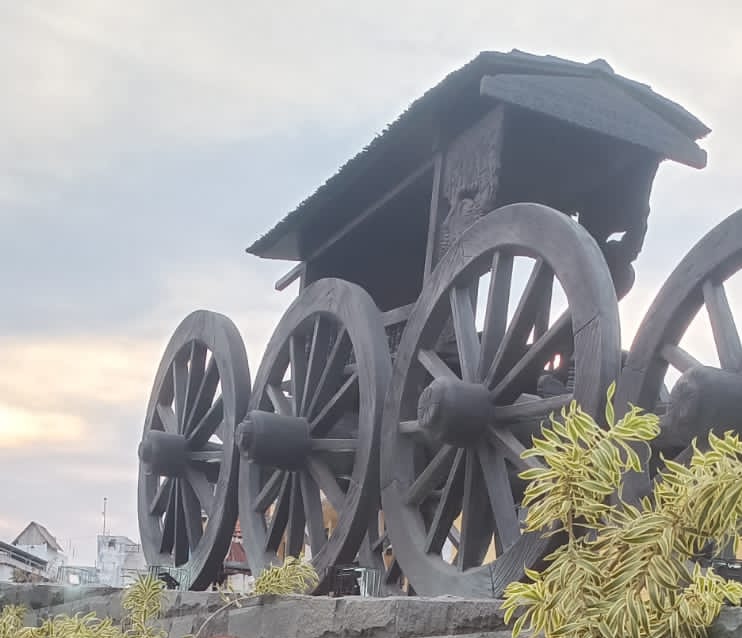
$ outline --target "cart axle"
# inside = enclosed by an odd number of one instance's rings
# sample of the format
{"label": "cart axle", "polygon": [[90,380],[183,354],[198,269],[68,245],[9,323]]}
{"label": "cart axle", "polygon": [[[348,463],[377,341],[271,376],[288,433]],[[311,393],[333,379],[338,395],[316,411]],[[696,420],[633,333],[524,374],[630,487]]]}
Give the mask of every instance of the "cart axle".
{"label": "cart axle", "polygon": [[182,477],[186,465],[187,451],[187,440],[184,435],[157,430],[150,430],[145,435],[139,446],[138,453],[139,459],[148,466],[152,474],[169,477]]}
{"label": "cart axle", "polygon": [[488,425],[494,424],[494,408],[490,393],[484,385],[466,382],[456,379],[442,377],[434,380],[424,390],[418,400],[418,420],[420,427],[429,433],[433,439],[459,447],[473,446],[480,439]]}
{"label": "cart axle", "polygon": [[248,413],[247,417],[238,427],[237,436],[238,446],[242,456],[261,465],[288,470],[296,470],[303,465],[311,449],[310,426],[305,418],[254,410]]}

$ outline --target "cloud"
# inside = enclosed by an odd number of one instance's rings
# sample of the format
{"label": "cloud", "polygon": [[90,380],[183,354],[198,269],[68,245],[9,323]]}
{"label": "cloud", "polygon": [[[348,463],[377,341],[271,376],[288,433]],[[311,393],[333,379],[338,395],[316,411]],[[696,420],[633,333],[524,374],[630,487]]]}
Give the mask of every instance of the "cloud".
{"label": "cloud", "polygon": [[82,420],[78,417],[56,412],[47,412],[37,409],[32,411],[0,404],[0,446],[7,448],[14,448],[42,443],[48,445],[55,445],[61,442],[72,441],[77,441],[83,433],[84,428]]}
{"label": "cloud", "polygon": [[[718,61],[738,59],[740,51],[740,8],[725,2],[705,18],[708,29],[697,30],[697,5],[676,3],[673,11],[639,1],[599,8],[587,1],[573,2],[571,11],[546,2],[528,2],[508,12],[496,2],[470,2],[464,11],[444,2],[408,2],[403,5],[387,0],[360,7],[336,1],[267,3],[220,2],[219,7],[170,0],[153,5],[70,0],[53,4],[32,1],[6,5],[2,16],[7,36],[0,45],[0,67],[14,89],[0,107],[2,118],[13,123],[3,162],[15,166],[13,182],[3,190],[18,194],[25,179],[32,188],[37,175],[64,180],[103,173],[124,153],[168,147],[221,143],[284,132],[302,124],[348,129],[360,123],[380,129],[411,100],[480,50],[519,48],[560,54],[586,60],[603,55],[620,71],[650,82],[676,99],[707,112],[724,111],[732,119],[734,101],[729,99],[741,71]],[[696,53],[680,55],[678,42],[693,42]],[[706,87],[702,98],[693,87]]]}

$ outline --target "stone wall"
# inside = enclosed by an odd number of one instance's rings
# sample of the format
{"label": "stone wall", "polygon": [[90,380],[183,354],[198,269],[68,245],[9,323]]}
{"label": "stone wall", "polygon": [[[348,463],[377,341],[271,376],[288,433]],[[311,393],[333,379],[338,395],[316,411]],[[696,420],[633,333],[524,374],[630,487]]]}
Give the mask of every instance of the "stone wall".
{"label": "stone wall", "polygon": [[[272,596],[254,597],[241,603],[241,607],[219,612],[224,602],[216,593],[166,592],[163,617],[160,622],[171,638],[180,638],[203,630],[198,638],[233,636],[239,638],[450,638],[510,638],[510,632],[504,625],[499,601],[491,599],[474,600],[451,597],[427,598],[390,597],[386,598],[364,598],[356,597],[334,598],[298,596],[276,597]],[[94,612],[99,616],[108,616],[119,622],[122,615],[121,605],[122,591],[97,587],[65,587],[50,585],[12,585],[0,583],[0,607],[9,604],[22,604],[28,608],[27,624],[35,625],[45,618],[61,613],[69,614]],[[711,632],[711,638],[728,638],[742,635],[742,609],[725,609]]]}

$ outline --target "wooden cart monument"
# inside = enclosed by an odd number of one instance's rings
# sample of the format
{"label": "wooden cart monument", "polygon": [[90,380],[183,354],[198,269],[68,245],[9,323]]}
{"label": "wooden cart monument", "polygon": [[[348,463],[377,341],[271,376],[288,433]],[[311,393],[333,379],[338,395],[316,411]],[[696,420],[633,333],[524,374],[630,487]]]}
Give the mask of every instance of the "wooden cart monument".
{"label": "wooden cart monument", "polygon": [[[646,234],[651,187],[660,161],[667,159],[701,169],[707,156],[695,143],[710,130],[684,109],[641,84],[617,75],[603,60],[585,64],[515,52],[482,54],[429,91],[324,185],[247,250],[256,256],[300,262],[276,287],[280,290],[299,278],[300,292],[277,326],[252,384],[240,332],[225,316],[201,310],[189,315],[174,332],[156,375],[139,451],[139,524],[148,562],[185,569],[192,589],[204,589],[218,576],[238,515],[249,567],[254,575],[277,560],[277,550],[309,556],[323,578],[316,592],[328,591],[331,567],[355,562],[385,569],[385,586],[428,595],[495,596],[550,550],[550,541],[521,531],[522,451],[542,421],[574,398],[591,414],[600,414],[608,385],[618,378],[618,404],[631,402],[663,414],[662,450],[681,455],[699,425],[728,425],[731,399],[741,390],[742,348],[724,292],[723,281],[742,267],[742,211],[728,218],[693,249],[659,292],[628,353],[622,353],[617,302],[634,284],[633,266]],[[678,345],[693,316],[705,304],[723,369],[704,367]],[[669,365],[684,373],[670,397],[662,384]],[[646,491],[650,475],[635,475],[628,483],[629,497]],[[334,510],[337,520],[328,534],[322,507]],[[698,399],[701,386],[716,399],[708,405]]]}

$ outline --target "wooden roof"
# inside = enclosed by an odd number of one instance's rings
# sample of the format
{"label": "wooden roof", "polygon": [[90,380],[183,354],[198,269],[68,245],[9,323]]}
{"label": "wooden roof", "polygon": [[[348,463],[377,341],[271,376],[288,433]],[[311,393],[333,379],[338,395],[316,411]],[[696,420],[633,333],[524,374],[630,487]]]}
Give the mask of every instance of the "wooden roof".
{"label": "wooden roof", "polygon": [[339,169],[326,183],[247,249],[249,253],[268,258],[302,260],[301,231],[326,216],[346,216],[348,221],[422,163],[431,153],[437,117],[465,100],[474,101],[483,95],[557,118],[569,123],[644,147],[664,157],[698,168],[705,166],[706,154],[695,142],[709,133],[710,129],[681,106],[656,93],[648,86],[616,74],[603,59],[584,64],[549,56],[540,56],[514,51],[509,53],[483,52],[468,64],[452,73],[417,100],[363,150]]}

